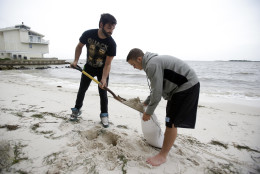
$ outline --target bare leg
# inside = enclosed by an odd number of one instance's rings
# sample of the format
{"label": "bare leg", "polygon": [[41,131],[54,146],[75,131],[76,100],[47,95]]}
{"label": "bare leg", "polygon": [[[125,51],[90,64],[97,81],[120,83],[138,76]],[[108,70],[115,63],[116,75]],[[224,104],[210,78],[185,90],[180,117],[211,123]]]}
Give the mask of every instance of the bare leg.
{"label": "bare leg", "polygon": [[156,155],[147,159],[146,161],[147,163],[152,165],[153,166],[158,166],[166,162],[166,159],[169,152],[174,143],[175,140],[177,136],[177,128],[174,127],[174,124],[172,128],[166,127],[164,139],[163,145],[161,151]]}

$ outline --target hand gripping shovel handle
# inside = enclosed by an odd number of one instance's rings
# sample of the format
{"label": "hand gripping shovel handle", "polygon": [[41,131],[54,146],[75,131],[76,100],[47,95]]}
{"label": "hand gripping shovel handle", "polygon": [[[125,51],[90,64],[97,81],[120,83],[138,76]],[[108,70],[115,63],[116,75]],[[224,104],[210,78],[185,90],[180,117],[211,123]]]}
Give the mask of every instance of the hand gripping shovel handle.
{"label": "hand gripping shovel handle", "polygon": [[[94,78],[86,72],[79,66],[77,65],[76,67],[72,67],[81,72],[92,80],[98,84],[101,84],[101,82],[100,82]],[[118,96],[115,95],[114,92],[109,89],[110,88],[104,87],[104,89],[112,94],[115,99],[121,102],[122,98]]]}

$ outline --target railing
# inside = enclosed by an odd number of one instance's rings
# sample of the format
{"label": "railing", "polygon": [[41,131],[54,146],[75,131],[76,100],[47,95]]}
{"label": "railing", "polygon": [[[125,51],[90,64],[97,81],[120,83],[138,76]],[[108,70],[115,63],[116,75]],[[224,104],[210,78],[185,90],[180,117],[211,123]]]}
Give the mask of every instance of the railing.
{"label": "railing", "polygon": [[29,36],[28,43],[34,43],[38,44],[36,43],[43,44],[49,44],[49,41],[45,40],[38,36],[30,35]]}
{"label": "railing", "polygon": [[24,43],[37,44],[49,44],[49,41],[48,41],[41,39],[40,41],[36,41],[28,39],[29,40],[23,41],[24,40],[20,41]]}
{"label": "railing", "polygon": [[38,44],[36,43],[43,44],[49,44],[49,41],[41,39],[40,41],[36,40],[31,41],[30,39],[29,42],[29,43],[33,43],[36,44],[34,43]]}

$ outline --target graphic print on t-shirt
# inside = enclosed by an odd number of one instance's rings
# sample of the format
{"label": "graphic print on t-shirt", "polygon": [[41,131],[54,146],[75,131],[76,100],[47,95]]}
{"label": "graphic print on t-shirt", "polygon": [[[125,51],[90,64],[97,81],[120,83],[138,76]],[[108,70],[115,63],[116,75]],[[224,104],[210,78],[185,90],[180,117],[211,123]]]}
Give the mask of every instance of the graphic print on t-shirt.
{"label": "graphic print on t-shirt", "polygon": [[105,61],[106,56],[106,52],[108,48],[108,45],[99,42],[91,38],[89,38],[88,41],[89,46],[88,51],[88,56],[87,63],[93,67],[102,67]]}

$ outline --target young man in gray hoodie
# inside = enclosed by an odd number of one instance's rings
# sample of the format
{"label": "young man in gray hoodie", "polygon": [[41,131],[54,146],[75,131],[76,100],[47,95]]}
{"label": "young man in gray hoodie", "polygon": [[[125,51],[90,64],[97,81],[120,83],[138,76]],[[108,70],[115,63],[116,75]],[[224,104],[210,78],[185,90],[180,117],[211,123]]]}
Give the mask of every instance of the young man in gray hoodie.
{"label": "young man in gray hoodie", "polygon": [[154,166],[158,166],[166,162],[166,158],[177,136],[177,128],[195,128],[197,109],[199,96],[200,84],[196,74],[193,69],[189,67],[186,63],[179,59],[171,56],[165,55],[160,55],[148,52],[147,51],[144,55],[143,51],[137,48],[133,48],[129,53],[127,57],[127,62],[135,68],[140,70],[144,70],[147,76],[150,81],[150,94],[144,102],[147,107],[143,115],[143,120],[148,121],[159,103],[162,97],[167,100],[166,113],[166,127],[164,139],[162,148],[160,152],[156,155],[147,159],[146,162]]}

